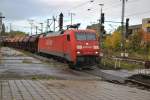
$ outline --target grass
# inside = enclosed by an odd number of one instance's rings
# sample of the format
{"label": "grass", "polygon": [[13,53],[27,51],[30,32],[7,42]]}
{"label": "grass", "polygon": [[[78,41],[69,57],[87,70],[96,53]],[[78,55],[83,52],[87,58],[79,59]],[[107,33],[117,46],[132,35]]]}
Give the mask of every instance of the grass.
{"label": "grass", "polygon": [[[128,57],[130,58],[137,59],[141,59],[146,60],[148,58],[150,61],[150,51],[147,55],[147,53],[143,51],[135,51],[137,52],[131,51],[126,52],[128,53]],[[116,56],[120,57],[121,55],[121,51],[112,51],[110,52],[109,50],[109,54],[108,52],[104,54],[107,54],[107,56],[111,57],[112,56]]]}

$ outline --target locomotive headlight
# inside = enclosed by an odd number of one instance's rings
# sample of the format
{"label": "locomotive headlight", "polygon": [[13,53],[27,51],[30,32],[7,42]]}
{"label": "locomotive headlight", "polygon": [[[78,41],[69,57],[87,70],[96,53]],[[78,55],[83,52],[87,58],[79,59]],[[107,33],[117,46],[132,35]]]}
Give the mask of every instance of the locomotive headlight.
{"label": "locomotive headlight", "polygon": [[94,49],[99,49],[99,46],[93,46]]}
{"label": "locomotive headlight", "polygon": [[79,50],[78,52],[77,50],[77,54],[80,54]]}
{"label": "locomotive headlight", "polygon": [[82,45],[77,45],[77,49],[82,49]]}
{"label": "locomotive headlight", "polygon": [[98,54],[98,52],[95,52],[95,54]]}

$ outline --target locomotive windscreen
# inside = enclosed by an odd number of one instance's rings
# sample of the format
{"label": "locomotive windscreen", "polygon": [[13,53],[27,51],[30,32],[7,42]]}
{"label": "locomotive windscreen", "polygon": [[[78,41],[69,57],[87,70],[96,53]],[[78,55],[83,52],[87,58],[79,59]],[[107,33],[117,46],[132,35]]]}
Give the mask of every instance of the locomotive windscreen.
{"label": "locomotive windscreen", "polygon": [[79,40],[96,40],[96,34],[94,33],[76,33],[76,39]]}

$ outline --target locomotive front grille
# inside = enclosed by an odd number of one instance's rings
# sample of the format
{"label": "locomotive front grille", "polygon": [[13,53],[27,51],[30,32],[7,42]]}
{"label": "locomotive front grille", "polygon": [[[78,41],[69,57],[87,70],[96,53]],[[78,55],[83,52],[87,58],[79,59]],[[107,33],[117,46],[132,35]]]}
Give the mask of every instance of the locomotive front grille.
{"label": "locomotive front grille", "polygon": [[80,63],[91,64],[95,64],[97,62],[97,58],[99,57],[95,56],[78,56],[77,58],[77,62]]}

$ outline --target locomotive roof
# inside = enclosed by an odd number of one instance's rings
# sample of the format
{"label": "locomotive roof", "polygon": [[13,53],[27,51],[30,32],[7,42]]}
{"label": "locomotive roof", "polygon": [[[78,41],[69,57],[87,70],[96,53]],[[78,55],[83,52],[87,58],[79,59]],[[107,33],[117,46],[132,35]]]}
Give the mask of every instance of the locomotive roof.
{"label": "locomotive roof", "polygon": [[66,32],[67,31],[80,32],[88,32],[95,33],[95,30],[87,29],[83,30],[85,29],[79,29],[81,30],[75,29],[69,29],[71,30],[66,30],[55,32],[48,33],[47,35],[52,35],[53,34],[57,35],[58,34],[62,34]]}
{"label": "locomotive roof", "polygon": [[71,29],[70,30],[66,30],[54,32],[47,33],[46,32],[44,36],[47,37],[52,36],[56,36],[62,34],[63,34],[68,31],[77,32],[82,32],[85,33],[85,32],[89,33],[87,32],[91,33],[95,33],[95,31],[90,29],[83,30]]}
{"label": "locomotive roof", "polygon": [[90,29],[88,29],[82,30],[84,29],[80,30],[73,29],[70,31],[79,32],[86,32],[95,33],[95,31]]}

